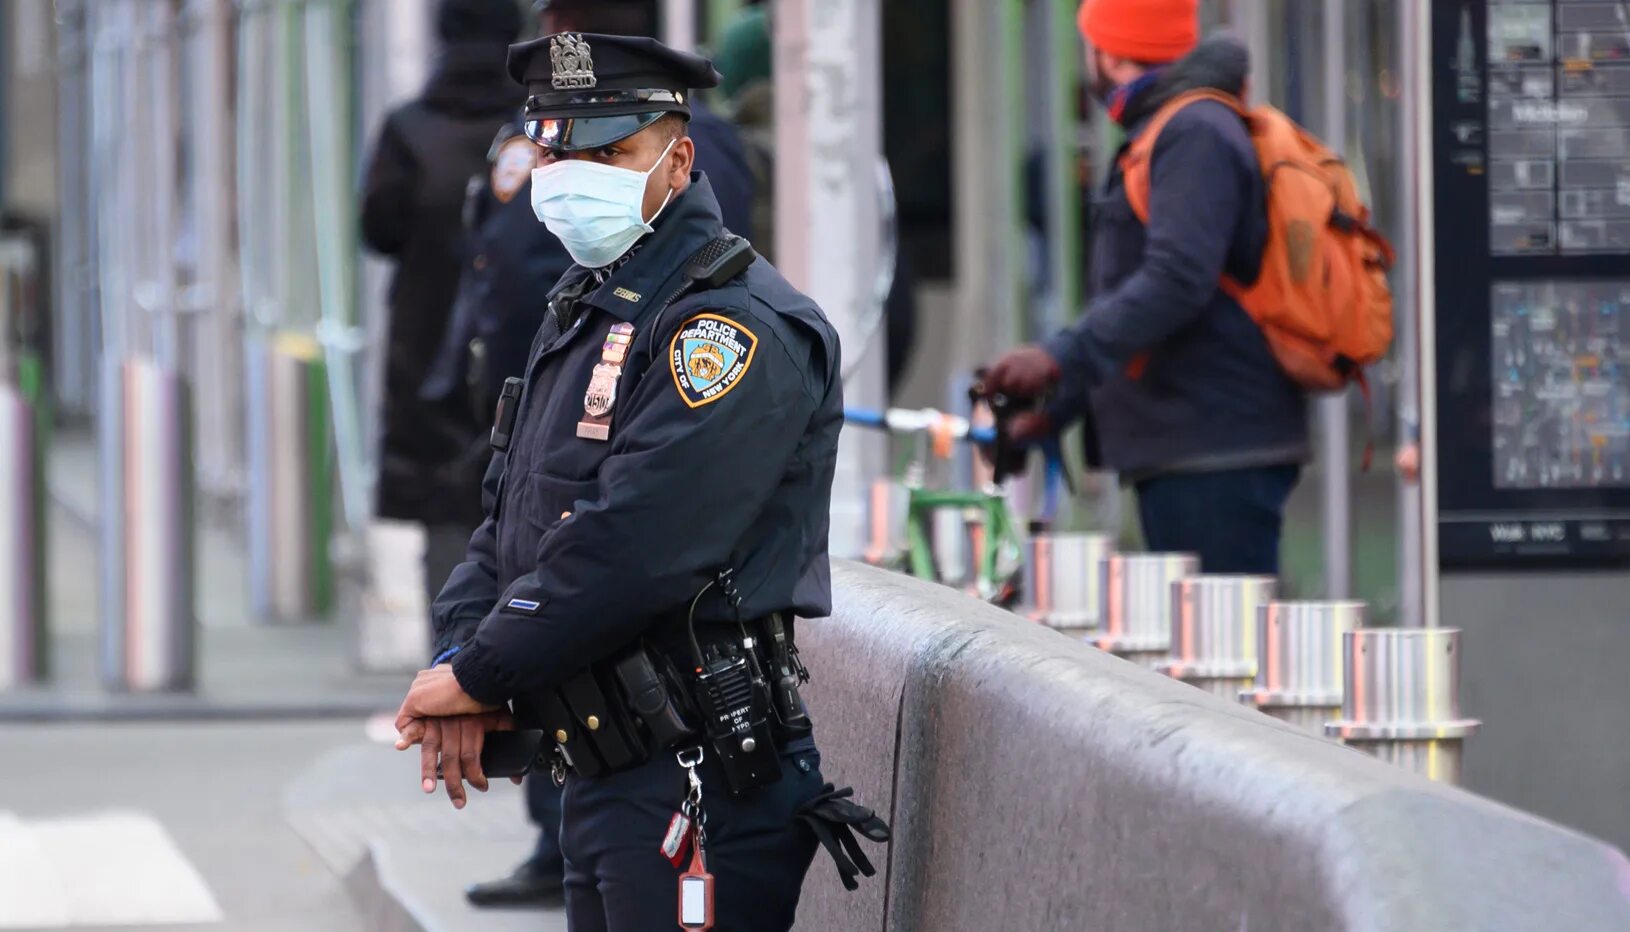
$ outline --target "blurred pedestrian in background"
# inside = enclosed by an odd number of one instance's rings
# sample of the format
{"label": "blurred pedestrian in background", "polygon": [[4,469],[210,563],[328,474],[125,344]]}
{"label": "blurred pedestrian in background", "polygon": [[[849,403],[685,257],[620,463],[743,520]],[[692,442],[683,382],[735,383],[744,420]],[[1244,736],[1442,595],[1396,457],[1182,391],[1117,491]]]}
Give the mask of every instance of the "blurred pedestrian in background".
{"label": "blurred pedestrian in background", "polygon": [[482,518],[479,483],[462,480],[457,465],[468,412],[454,403],[424,401],[419,389],[446,330],[465,251],[460,217],[468,178],[483,171],[494,130],[513,114],[515,89],[504,70],[508,45],[520,36],[522,16],[514,0],[441,0],[436,17],[441,53],[420,97],[388,114],[376,141],[363,184],[361,231],[366,246],[396,262],[388,293],[389,312],[377,510],[379,517],[422,523],[426,528],[425,583],[432,599],[463,556],[469,536]]}
{"label": "blurred pedestrian in background", "polygon": [[[547,312],[547,294],[573,263],[563,244],[536,218],[531,202],[531,175],[538,147],[520,131],[519,88],[511,82],[506,90],[509,120],[489,146],[487,165],[471,179],[465,218],[468,240],[456,303],[433,368],[423,386],[424,401],[440,410],[469,412],[463,431],[459,488],[478,490],[491,454],[488,438],[497,397],[506,379],[523,375],[532,341]],[[540,906],[561,900],[563,867],[559,844],[560,790],[545,773],[526,780],[527,810],[540,829],[535,851],[508,876],[472,886],[465,893],[472,903],[483,906]],[[735,127],[693,99],[689,134],[695,145],[695,165],[711,182],[726,228],[746,234],[753,220],[755,186]],[[610,35],[655,36],[657,9],[653,0],[542,0],[534,4],[541,35],[570,32]]]}
{"label": "blurred pedestrian in background", "polygon": [[[1200,101],[1180,109],[1160,133],[1151,161],[1147,225],[1135,216],[1118,159],[1095,205],[1089,306],[1083,319],[1044,342],[1007,353],[988,373],[987,385],[1012,396],[1035,396],[1057,389],[1044,411],[1016,422],[1016,432],[1033,439],[1060,429],[1090,413],[1104,463],[1136,487],[1145,541],[1151,550],[1197,552],[1205,572],[1277,573],[1285,503],[1310,455],[1305,395],[1278,364],[1260,327],[1222,286],[1224,275],[1244,284],[1257,280],[1267,236],[1265,193],[1255,148],[1238,113],[1219,101]],[[1207,87],[1242,98],[1250,64],[1244,47],[1225,37],[1200,44],[1196,0],[1087,0],[1080,12],[1095,94],[1132,143],[1164,103],[1189,90]]]}

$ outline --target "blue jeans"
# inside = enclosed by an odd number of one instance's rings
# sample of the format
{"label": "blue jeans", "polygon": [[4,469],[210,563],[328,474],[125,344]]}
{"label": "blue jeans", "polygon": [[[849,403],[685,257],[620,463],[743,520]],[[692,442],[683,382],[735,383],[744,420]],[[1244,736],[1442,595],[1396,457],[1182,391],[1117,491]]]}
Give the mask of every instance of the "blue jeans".
{"label": "blue jeans", "polygon": [[1282,465],[1207,472],[1167,474],[1136,483],[1141,524],[1148,549],[1158,552],[1189,552],[1199,555],[1204,573],[1238,573],[1278,575],[1280,543],[1286,502],[1302,471],[1299,465]]}

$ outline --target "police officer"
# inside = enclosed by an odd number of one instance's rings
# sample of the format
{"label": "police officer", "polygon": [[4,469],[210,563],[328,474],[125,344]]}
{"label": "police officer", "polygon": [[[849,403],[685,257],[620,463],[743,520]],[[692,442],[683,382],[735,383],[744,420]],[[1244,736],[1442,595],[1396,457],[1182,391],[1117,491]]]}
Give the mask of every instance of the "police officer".
{"label": "police officer", "polygon": [[[506,379],[523,374],[532,338],[543,321],[546,305],[541,299],[574,263],[564,247],[533,214],[529,183],[537,146],[524,135],[519,118],[500,129],[489,152],[490,172],[473,180],[464,218],[469,246],[452,318],[435,364],[425,380],[421,396],[441,409],[479,412],[463,424],[466,455],[457,458],[459,484],[478,490],[490,453],[487,436],[491,413]],[[559,848],[560,792],[545,773],[528,779],[525,790],[529,814],[540,830],[530,856],[504,877],[469,886],[465,896],[477,906],[524,906],[556,903],[561,895],[562,861]],[[689,133],[695,144],[697,169],[706,172],[718,198],[725,227],[745,235],[751,222],[754,182],[735,127],[693,102]],[[650,0],[540,0],[534,5],[542,35],[566,31],[624,35],[652,35],[656,28],[656,5]],[[437,591],[446,580],[445,574],[433,583]]]}
{"label": "police officer", "polygon": [[434,791],[438,765],[455,808],[465,805],[464,782],[485,789],[478,753],[488,732],[507,727],[505,704],[513,701],[517,720],[542,723],[556,743],[565,783],[562,841],[570,929],[619,931],[673,928],[685,863],[685,908],[704,905],[716,929],[788,930],[817,841],[832,851],[847,884],[859,867],[850,828],[881,841],[887,829],[821,779],[818,754],[795,690],[800,677],[791,616],[820,617],[829,612],[828,509],[842,409],[838,341],[821,310],[723,228],[708,178],[692,171],[694,147],[685,130],[692,91],[719,82],[711,62],[643,38],[560,33],[511,47],[510,74],[527,87],[526,133],[539,147],[530,196],[535,212],[577,263],[552,292],[524,377],[500,402],[487,481],[488,516],[435,605],[442,662],[418,675],[399,712],[400,749],[422,742],[421,775],[426,792]]}

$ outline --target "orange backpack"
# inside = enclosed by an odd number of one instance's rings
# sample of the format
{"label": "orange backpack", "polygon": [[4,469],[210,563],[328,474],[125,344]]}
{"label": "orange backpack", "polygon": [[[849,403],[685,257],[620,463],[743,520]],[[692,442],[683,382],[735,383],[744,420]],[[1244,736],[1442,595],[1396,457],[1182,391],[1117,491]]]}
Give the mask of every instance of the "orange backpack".
{"label": "orange backpack", "polygon": [[[1177,96],[1162,107],[1120,160],[1129,203],[1140,220],[1148,222],[1151,162],[1158,135],[1178,110],[1204,99],[1227,104],[1246,121],[1266,182],[1268,233],[1259,278],[1249,287],[1225,276],[1220,287],[1237,300],[1263,330],[1276,360],[1295,382],[1311,391],[1337,390],[1362,379],[1362,368],[1382,359],[1393,336],[1392,301],[1386,275],[1395,255],[1389,243],[1371,226],[1369,209],[1360,201],[1352,173],[1336,154],[1279,110],[1265,105],[1246,111],[1239,99],[1216,90],[1196,90]],[[1133,361],[1133,375],[1142,371],[1142,359]]]}

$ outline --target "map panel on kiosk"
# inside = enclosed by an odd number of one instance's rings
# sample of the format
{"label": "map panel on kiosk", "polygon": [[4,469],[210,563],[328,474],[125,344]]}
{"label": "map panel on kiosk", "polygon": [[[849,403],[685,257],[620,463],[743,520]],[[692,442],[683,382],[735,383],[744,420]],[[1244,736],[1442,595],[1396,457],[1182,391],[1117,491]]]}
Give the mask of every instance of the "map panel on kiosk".
{"label": "map panel on kiosk", "polygon": [[1440,560],[1446,567],[1555,566],[1622,566],[1630,561],[1630,285],[1630,3],[1617,0],[1441,0],[1433,3],[1433,182],[1437,423],[1437,478]]}

